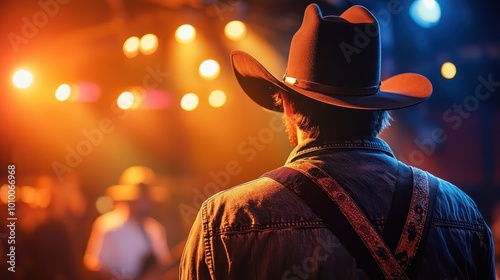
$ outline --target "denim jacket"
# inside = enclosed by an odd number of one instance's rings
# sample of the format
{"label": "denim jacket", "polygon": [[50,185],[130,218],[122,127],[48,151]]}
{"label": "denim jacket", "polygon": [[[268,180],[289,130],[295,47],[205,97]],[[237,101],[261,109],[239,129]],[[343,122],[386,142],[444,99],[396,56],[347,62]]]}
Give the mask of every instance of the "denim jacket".
{"label": "denim jacket", "polygon": [[[272,179],[262,177],[221,192],[206,200],[202,205],[189,235],[180,264],[180,279],[373,279],[357,265],[356,261],[319,217],[295,194]],[[454,185],[437,177],[438,190],[429,232],[417,279],[495,279],[493,242],[491,232],[471,198]],[[297,146],[290,155],[285,165],[299,159],[310,161],[329,173],[353,198],[379,232],[383,230],[395,187],[398,162],[388,145],[380,138],[332,142],[309,139]]]}

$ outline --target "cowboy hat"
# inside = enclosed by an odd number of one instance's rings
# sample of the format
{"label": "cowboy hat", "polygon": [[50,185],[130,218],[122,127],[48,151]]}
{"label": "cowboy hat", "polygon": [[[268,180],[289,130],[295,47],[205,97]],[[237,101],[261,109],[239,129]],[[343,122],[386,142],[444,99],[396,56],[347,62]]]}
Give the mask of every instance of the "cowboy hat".
{"label": "cowboy hat", "polygon": [[106,195],[116,201],[130,201],[137,200],[142,195],[147,195],[151,200],[160,202],[165,200],[167,195],[167,190],[162,186],[155,185],[156,179],[156,174],[151,168],[144,166],[132,166],[125,169],[121,175],[118,184],[110,186],[106,190]]}
{"label": "cowboy hat", "polygon": [[417,104],[428,98],[432,92],[432,85],[426,77],[413,73],[405,73],[396,75],[381,81],[381,51],[379,31],[379,25],[375,17],[363,6],[353,6],[339,16],[323,16],[319,7],[315,4],[311,4],[306,8],[301,26],[292,38],[285,75],[282,80],[276,78],[254,58],[247,53],[237,50],[231,52],[231,61],[236,78],[243,90],[251,99],[264,108],[281,112],[281,108],[276,106],[272,97],[275,93],[283,91],[304,96],[325,104],[341,107],[362,110],[386,110],[402,108]]}

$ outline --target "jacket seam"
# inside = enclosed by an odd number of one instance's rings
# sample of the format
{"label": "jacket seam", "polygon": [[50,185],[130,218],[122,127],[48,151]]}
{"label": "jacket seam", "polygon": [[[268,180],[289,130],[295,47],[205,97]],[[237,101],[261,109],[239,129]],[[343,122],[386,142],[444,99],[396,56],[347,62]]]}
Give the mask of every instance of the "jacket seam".
{"label": "jacket seam", "polygon": [[261,225],[254,225],[232,226],[228,226],[220,228],[209,229],[207,234],[210,236],[228,235],[245,233],[261,231],[272,230],[292,229],[309,228],[327,228],[323,221],[309,221],[307,222],[284,222],[276,223]]}
{"label": "jacket seam", "polygon": [[479,223],[475,223],[460,221],[447,219],[433,218],[433,225],[438,226],[451,227],[460,228],[481,232],[481,234],[484,230],[484,226],[483,225]]}
{"label": "jacket seam", "polygon": [[212,260],[213,253],[212,252],[210,242],[210,234],[209,225],[208,227],[209,222],[207,218],[207,207],[206,203],[203,203],[201,208],[202,212],[202,216],[203,230],[204,234],[203,235],[204,250],[205,256],[205,261],[210,274],[212,279],[215,279],[215,271],[214,264]]}

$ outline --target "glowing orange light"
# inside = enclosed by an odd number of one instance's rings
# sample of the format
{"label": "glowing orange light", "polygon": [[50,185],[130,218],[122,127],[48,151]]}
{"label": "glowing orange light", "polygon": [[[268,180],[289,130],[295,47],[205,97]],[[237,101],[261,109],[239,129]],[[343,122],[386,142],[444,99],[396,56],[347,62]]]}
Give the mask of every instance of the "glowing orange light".
{"label": "glowing orange light", "polygon": [[21,70],[16,71],[13,76],[13,84],[18,88],[23,89],[27,88],[32,85],[33,80],[33,76],[31,72],[27,70],[23,69],[19,69]]}
{"label": "glowing orange light", "polygon": [[224,32],[227,38],[236,41],[243,39],[246,35],[247,31],[246,25],[243,22],[235,20],[228,23],[226,25],[224,29]]}
{"label": "glowing orange light", "polygon": [[126,57],[131,58],[135,57],[138,53],[139,51],[140,41],[138,37],[134,36],[130,37],[124,42],[123,48],[123,51]]}
{"label": "glowing orange light", "polygon": [[449,62],[444,62],[441,68],[441,73],[443,77],[447,79],[451,79],[454,78],[457,72],[456,66],[453,63]]}
{"label": "glowing orange light", "polygon": [[209,59],[202,62],[199,67],[199,72],[202,77],[209,80],[215,79],[219,74],[220,72],[220,67],[218,62],[214,60],[210,59]]}
{"label": "glowing orange light", "polygon": [[195,39],[196,35],[196,31],[194,27],[193,26],[188,24],[184,24],[177,28],[175,35],[177,42],[186,44],[191,42]]}
{"label": "glowing orange light", "polygon": [[188,93],[184,95],[181,100],[181,108],[187,111],[191,111],[197,108],[198,104],[199,104],[199,100],[198,96],[194,93]]}
{"label": "glowing orange light", "polygon": [[140,48],[141,52],[145,55],[148,55],[153,53],[157,50],[158,46],[158,39],[156,35],[152,34],[145,34],[140,40]]}
{"label": "glowing orange light", "polygon": [[209,96],[209,104],[213,107],[221,107],[225,104],[226,100],[226,94],[221,90],[215,90],[211,92]]}
{"label": "glowing orange light", "polygon": [[123,91],[119,96],[117,100],[117,103],[118,107],[124,110],[126,110],[130,109],[134,105],[135,99],[133,94],[129,91]]}
{"label": "glowing orange light", "polygon": [[144,90],[141,88],[132,88],[132,89],[124,91],[119,95],[117,99],[117,103],[118,107],[124,110],[135,109],[139,108],[142,104],[144,97]]}
{"label": "glowing orange light", "polygon": [[56,90],[55,94],[55,98],[60,101],[64,101],[68,100],[71,94],[71,87],[67,84],[61,84]]}

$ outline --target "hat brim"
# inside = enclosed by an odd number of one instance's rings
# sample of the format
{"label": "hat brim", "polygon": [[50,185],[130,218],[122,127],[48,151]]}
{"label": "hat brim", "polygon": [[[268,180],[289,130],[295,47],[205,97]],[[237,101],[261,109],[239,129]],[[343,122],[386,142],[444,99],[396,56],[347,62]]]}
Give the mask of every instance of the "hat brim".
{"label": "hat brim", "polygon": [[[115,201],[133,201],[138,199],[141,195],[139,189],[136,185],[122,185],[112,185],[106,189],[106,195],[111,198]],[[162,186],[156,185],[149,186],[148,184],[147,194],[150,200],[156,202],[162,202],[166,201],[168,194],[168,190]]]}
{"label": "hat brim", "polygon": [[254,58],[246,52],[236,50],[231,52],[231,61],[236,78],[245,93],[256,103],[265,108],[282,113],[282,109],[276,105],[272,96],[278,92],[283,91],[304,96],[322,103],[334,106],[353,109],[364,110],[390,110],[403,108],[415,105],[427,99],[432,94],[432,83],[425,77],[415,73],[405,73],[396,75],[386,79],[381,82],[380,90],[376,94],[361,96],[328,95],[318,92],[307,90],[291,85],[286,84],[276,78],[261,64]]}

